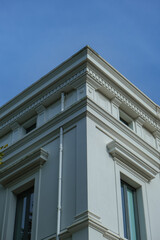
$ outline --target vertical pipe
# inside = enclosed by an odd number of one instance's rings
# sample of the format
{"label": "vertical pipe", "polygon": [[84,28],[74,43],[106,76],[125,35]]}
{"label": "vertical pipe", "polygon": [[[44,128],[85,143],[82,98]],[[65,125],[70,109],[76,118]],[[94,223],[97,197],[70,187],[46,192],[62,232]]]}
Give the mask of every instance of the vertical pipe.
{"label": "vertical pipe", "polygon": [[[63,160],[62,162],[63,158],[63,129],[64,128],[60,127],[60,137],[59,154],[59,167],[58,184],[58,196],[57,213],[57,227],[56,240],[59,240],[60,229],[61,219],[61,206],[62,202],[61,204],[62,187],[62,174]],[[64,93],[61,93],[61,112],[64,111]]]}
{"label": "vertical pipe", "polygon": [[61,201],[62,185],[62,165],[63,149],[63,129],[61,126],[60,131],[60,139],[59,154],[59,170],[58,185],[58,199],[57,214],[57,233],[56,240],[59,240],[60,227],[61,221]]}
{"label": "vertical pipe", "polygon": [[64,92],[62,92],[61,95],[61,112],[64,111]]}

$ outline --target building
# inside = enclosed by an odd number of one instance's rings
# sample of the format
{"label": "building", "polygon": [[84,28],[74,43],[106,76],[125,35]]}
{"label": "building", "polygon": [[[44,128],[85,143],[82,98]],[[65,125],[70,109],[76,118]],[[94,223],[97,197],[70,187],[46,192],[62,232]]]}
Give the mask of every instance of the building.
{"label": "building", "polygon": [[160,234],[160,108],[88,46],[87,46],[38,81],[0,108],[0,146],[8,144],[0,171],[0,240],[20,240],[20,239],[43,240],[59,239],[72,240],[123,240],[127,239],[134,240],[160,240]]}

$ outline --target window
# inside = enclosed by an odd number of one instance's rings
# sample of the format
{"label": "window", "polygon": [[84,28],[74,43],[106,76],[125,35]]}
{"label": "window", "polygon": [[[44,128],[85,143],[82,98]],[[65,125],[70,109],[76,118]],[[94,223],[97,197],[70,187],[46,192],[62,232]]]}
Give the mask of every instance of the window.
{"label": "window", "polygon": [[34,123],[34,124],[25,129],[26,130],[26,134],[30,132],[36,128],[36,123]]}
{"label": "window", "polygon": [[120,117],[120,121],[124,123],[125,125],[129,126],[129,124],[124,118]]}
{"label": "window", "polygon": [[30,240],[31,238],[32,217],[33,209],[33,203],[34,191],[33,187],[18,195],[17,194],[17,199],[16,216],[15,221],[14,236],[14,240]]}
{"label": "window", "polygon": [[119,116],[119,120],[124,124],[130,128],[133,129],[133,121],[131,117],[121,110],[120,109]]}
{"label": "window", "polygon": [[139,230],[138,213],[136,195],[136,189],[135,189],[126,183],[125,182],[121,181],[121,191],[122,205],[123,219],[124,233],[124,237],[130,240],[138,240],[140,239],[139,234]]}
{"label": "window", "polygon": [[29,133],[37,127],[36,121],[36,117],[34,117],[28,120],[28,121],[23,124],[23,127],[26,134],[28,134]]}

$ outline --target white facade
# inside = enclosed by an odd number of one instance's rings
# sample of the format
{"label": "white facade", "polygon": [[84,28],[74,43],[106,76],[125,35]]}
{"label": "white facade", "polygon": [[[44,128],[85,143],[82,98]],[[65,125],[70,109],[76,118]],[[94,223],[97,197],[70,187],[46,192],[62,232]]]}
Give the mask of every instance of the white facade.
{"label": "white facade", "polygon": [[121,180],[135,189],[137,202],[139,238],[127,237],[132,240],[160,240],[160,234],[160,108],[89,47],[87,46],[17,96],[5,105],[0,108],[0,146],[8,144],[0,171],[0,240],[12,240],[15,233],[15,227],[17,199],[22,193],[34,186],[34,192],[32,226],[31,240],[39,240],[63,239],[70,240],[125,240],[125,236],[121,189]]}

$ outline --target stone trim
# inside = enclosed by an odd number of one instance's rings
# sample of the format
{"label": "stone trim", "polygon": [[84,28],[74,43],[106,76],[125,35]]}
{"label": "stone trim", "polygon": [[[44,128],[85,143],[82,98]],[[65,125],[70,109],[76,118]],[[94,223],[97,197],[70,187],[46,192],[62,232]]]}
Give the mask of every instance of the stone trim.
{"label": "stone trim", "polygon": [[[159,168],[154,166],[151,162],[149,162],[145,159],[137,154],[132,152],[131,150],[123,146],[119,143],[116,141],[111,141],[107,146],[108,151],[112,156],[115,161],[120,161],[124,163],[131,168],[137,172],[143,177],[149,181],[153,179],[159,172]],[[153,159],[152,160],[153,162]]]}
{"label": "stone trim", "polygon": [[13,162],[12,159],[9,159],[2,164],[0,168],[0,185],[1,183],[4,187],[5,186],[19,177],[34,169],[38,168],[46,162],[48,157],[48,153],[44,150],[41,147],[40,149],[34,152],[23,158],[18,159],[18,160]]}
{"label": "stone trim", "polygon": [[125,96],[116,90],[112,85],[107,82],[92,70],[91,69],[87,67],[87,74],[89,74],[92,79],[93,79],[102,86],[106,88],[111,94],[115,96],[118,100],[126,105],[140,117],[145,121],[147,122],[153,127],[158,130],[160,130],[160,124],[156,123],[158,122],[152,118],[138,107]]}
{"label": "stone trim", "polygon": [[[80,214],[80,218],[76,217],[77,218],[73,223],[73,224],[68,227],[65,231],[61,232],[60,237],[61,239],[65,239],[67,237],[72,236],[73,233],[78,231],[84,228],[88,227],[92,228],[97,231],[101,233],[103,236],[104,237],[109,240],[123,240],[125,239],[121,237],[117,234],[108,229],[101,224],[102,223],[96,220],[100,219],[100,217],[99,217],[93,213],[89,211],[87,211]],[[53,238],[49,238],[48,240],[55,239],[54,236]]]}
{"label": "stone trim", "polygon": [[8,125],[12,124],[13,122],[17,121],[17,119],[21,117],[31,110],[34,109],[38,109],[38,107],[44,103],[47,99],[56,93],[61,91],[63,88],[72,83],[84,74],[88,74],[97,84],[104,87],[116,98],[119,103],[123,103],[126,105],[140,117],[143,121],[147,122],[150,126],[156,130],[160,131],[160,125],[158,121],[145,112],[125,96],[116,89],[109,83],[106,81],[92,70],[90,68],[86,67],[71,77],[66,81],[62,83],[58,86],[55,88],[51,90],[39,99],[33,103],[28,107],[24,109],[16,115],[7,121],[4,122],[0,127],[0,131]]}
{"label": "stone trim", "polygon": [[26,114],[28,112],[33,109],[38,109],[39,105],[43,105],[43,102],[50,97],[56,93],[59,92],[65,87],[75,80],[81,76],[85,73],[86,73],[86,68],[83,69],[71,77],[66,81],[61,84],[47,93],[39,99],[33,103],[28,107],[24,109],[19,113],[7,121],[4,122],[0,127],[0,131],[5,127],[13,122],[14,122],[19,118]]}
{"label": "stone trim", "polygon": [[[100,126],[100,129],[97,127],[100,130],[112,138],[119,139],[120,141],[121,137],[117,132],[116,128],[119,130],[124,132],[126,136],[123,139],[124,144],[128,144],[126,137],[134,140],[137,144],[145,149],[148,153],[147,158],[152,160],[155,164],[157,168],[158,166],[159,153],[157,149],[151,146],[142,139],[138,137],[138,135],[129,128],[127,128],[118,121],[114,119],[112,115],[107,113],[90,99],[84,98],[79,101],[75,103],[75,105],[69,108],[62,113],[58,114],[53,118],[48,121],[40,127],[35,129],[31,134],[27,134],[20,140],[8,147],[5,151],[4,161],[5,159],[7,160],[12,157],[16,162],[16,158],[20,156],[13,153],[18,149],[21,156],[28,153],[31,148],[36,150],[37,143],[42,147],[46,144],[52,141],[57,135],[59,133],[57,129],[62,125],[65,127],[70,126],[83,117],[87,116],[96,122]],[[102,131],[101,127],[105,128]],[[97,112],[98,116],[94,113]],[[157,159],[157,162],[154,160]],[[141,152],[140,147],[139,150]],[[43,133],[46,132],[46,134]],[[135,145],[132,146],[135,147]]]}
{"label": "stone trim", "polygon": [[[153,155],[156,159],[159,159],[160,157],[158,149],[150,145],[143,139],[138,136],[135,131],[127,127],[111,115],[106,112],[91,100],[89,99],[87,99],[87,105],[88,107],[87,116],[98,124],[98,126],[96,126],[99,130],[103,132],[108,136],[113,139],[114,137],[114,140],[121,139],[122,135],[117,132],[117,130],[122,131],[125,135],[125,137],[123,137],[123,142],[127,144],[125,145],[128,145],[127,137],[128,139],[128,137],[134,141],[140,147],[139,150],[142,147],[148,152]],[[99,117],[95,115],[97,114],[94,113],[98,113],[99,115]],[[148,155],[149,157],[150,159],[150,155]]]}

